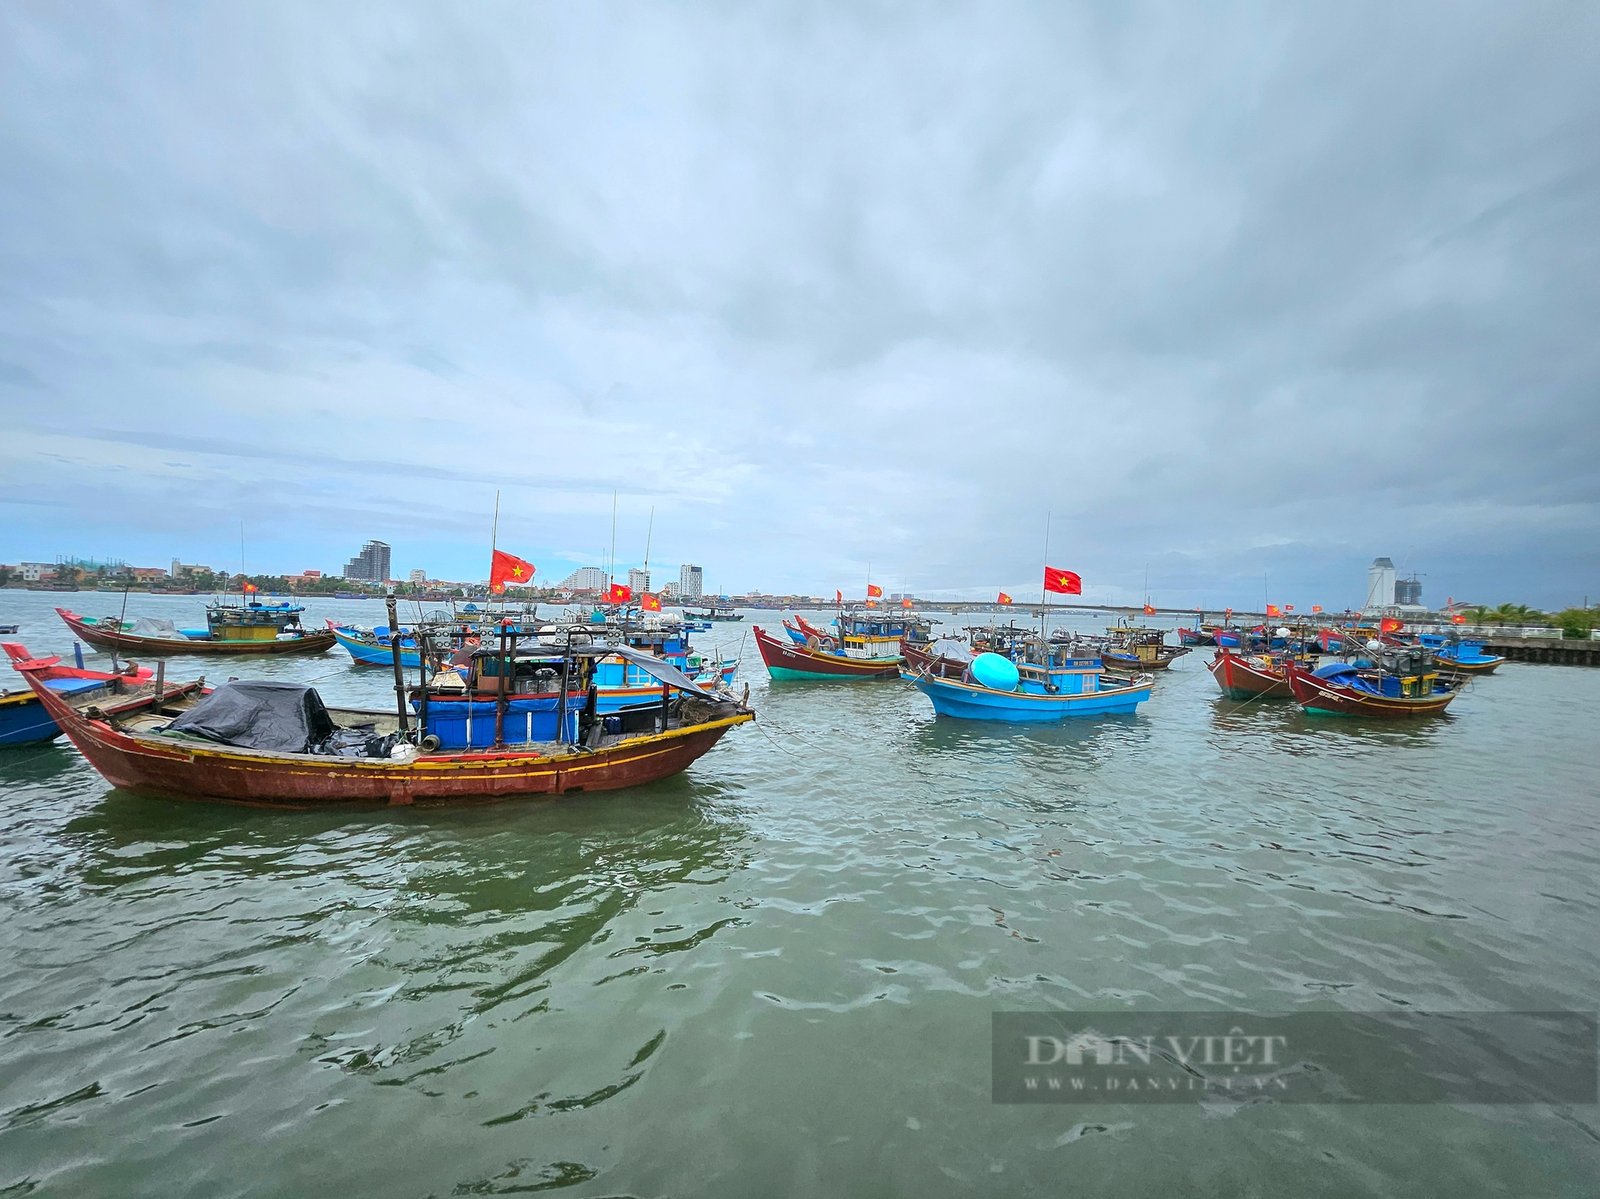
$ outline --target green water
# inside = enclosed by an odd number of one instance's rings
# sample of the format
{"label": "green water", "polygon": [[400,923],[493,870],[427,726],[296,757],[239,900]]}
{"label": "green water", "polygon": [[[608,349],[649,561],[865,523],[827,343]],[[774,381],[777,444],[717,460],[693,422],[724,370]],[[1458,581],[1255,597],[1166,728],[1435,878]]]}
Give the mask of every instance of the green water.
{"label": "green water", "polygon": [[[1137,716],[1035,729],[935,721],[926,700],[902,683],[768,684],[750,643],[744,647],[759,724],[737,730],[686,775],[634,792],[457,812],[296,815],[144,800],[109,790],[68,746],[4,753],[0,775],[0,1194],[138,1196],[503,1194],[565,1188],[570,1195],[1594,1196],[1600,1184],[1600,1122],[1593,1107],[995,1106],[990,1102],[989,1015],[1014,1008],[1259,1010],[1588,1009],[1600,988],[1600,838],[1593,736],[1600,671],[1512,665],[1473,686],[1442,721],[1386,728],[1222,700],[1196,652],[1178,663]],[[386,678],[333,655],[295,662],[173,662],[170,677],[207,671],[311,679],[332,699],[382,704]],[[43,596],[1,592],[0,612],[36,650],[70,646]],[[200,602],[134,596],[128,610],[194,622]],[[381,620],[379,605],[325,601],[308,615]],[[696,644],[739,649],[741,625],[699,635]],[[89,615],[119,606],[101,595],[78,600]]]}

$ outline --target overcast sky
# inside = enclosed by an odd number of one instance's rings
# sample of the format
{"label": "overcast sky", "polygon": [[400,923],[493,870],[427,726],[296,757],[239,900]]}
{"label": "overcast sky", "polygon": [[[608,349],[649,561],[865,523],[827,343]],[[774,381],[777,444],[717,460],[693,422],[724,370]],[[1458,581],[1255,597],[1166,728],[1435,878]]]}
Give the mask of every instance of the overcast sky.
{"label": "overcast sky", "polygon": [[395,569],[483,578],[496,488],[502,489],[500,541],[554,579],[605,556],[618,492],[618,562],[638,562],[654,508],[653,563],[701,562],[711,588],[860,592],[866,578],[923,592],[1036,594],[1050,512],[1050,562],[1082,573],[1090,600],[1155,602],[1217,606],[1274,602],[1360,604],[1375,554],[1423,575],[1425,597],[1562,605],[1600,594],[1600,12],[1594,4],[645,4],[98,4],[8,0],[0,25],[0,562],[74,554],[238,564],[262,571],[338,568],[370,536],[393,543]]}

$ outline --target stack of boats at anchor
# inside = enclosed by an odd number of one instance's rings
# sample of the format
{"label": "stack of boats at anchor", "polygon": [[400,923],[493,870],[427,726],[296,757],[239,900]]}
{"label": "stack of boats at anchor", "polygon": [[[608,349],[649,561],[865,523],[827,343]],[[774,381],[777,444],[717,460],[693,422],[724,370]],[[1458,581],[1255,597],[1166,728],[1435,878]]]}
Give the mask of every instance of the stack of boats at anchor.
{"label": "stack of boats at anchor", "polygon": [[[1214,633],[1215,654],[1207,666],[1225,696],[1239,701],[1294,700],[1307,712],[1392,719],[1443,714],[1468,678],[1491,674],[1505,658],[1484,653],[1482,643],[1450,635],[1423,633],[1406,638],[1401,621],[1390,619],[1373,626],[1354,623],[1333,627],[1281,626],[1272,631],[1219,628]],[[1320,657],[1341,655],[1324,663]]]}
{"label": "stack of boats at anchor", "polygon": [[756,644],[772,678],[779,681],[903,679],[928,697],[936,713],[959,718],[1021,723],[1050,722],[1070,717],[1132,712],[1151,694],[1154,670],[1164,669],[1189,650],[1164,646],[1162,631],[1124,624],[1109,630],[1104,638],[1088,638],[1060,631],[1053,635],[1011,624],[968,628],[965,637],[932,637],[932,622],[909,611],[882,611],[875,606],[847,609],[842,605],[828,628],[816,627],[800,616],[784,621],[782,638],[756,626]]}
{"label": "stack of boats at anchor", "polygon": [[[666,619],[652,596],[643,609],[614,605],[579,618],[541,619],[535,607],[457,605],[401,626],[392,596],[385,626],[303,629],[300,605],[241,598],[209,605],[205,629],[179,629],[165,621],[57,612],[75,635],[114,656],[107,671],[33,655],[18,643],[4,647],[29,690],[0,696],[0,745],[33,743],[65,733],[112,784],[137,791],[251,804],[309,807],[356,803],[433,803],[616,789],[675,775],[713,747],[728,730],[753,719],[748,687],[733,695],[738,659],[694,650],[688,621]],[[1019,724],[1132,713],[1152,695],[1158,676],[1193,648],[1166,644],[1167,631],[1124,621],[1095,636],[1048,626],[1048,608],[1038,628],[996,623],[938,637],[928,616],[866,602],[848,607],[840,595],[836,616],[823,627],[797,614],[777,633],[752,625],[755,642],[773,681],[899,680],[926,696],[938,716]],[[1226,623],[1179,631],[1180,642],[1207,641],[1217,648],[1207,667],[1225,696],[1237,701],[1293,700],[1307,711],[1389,719],[1442,714],[1468,678],[1493,672],[1502,663],[1479,643],[1444,634],[1405,635],[1400,621],[1244,628]],[[391,673],[395,703],[386,710],[329,708],[310,685],[284,682],[171,682],[166,677],[166,656],[319,653],[338,643],[355,662]],[[154,669],[129,659],[135,654],[156,658]]]}

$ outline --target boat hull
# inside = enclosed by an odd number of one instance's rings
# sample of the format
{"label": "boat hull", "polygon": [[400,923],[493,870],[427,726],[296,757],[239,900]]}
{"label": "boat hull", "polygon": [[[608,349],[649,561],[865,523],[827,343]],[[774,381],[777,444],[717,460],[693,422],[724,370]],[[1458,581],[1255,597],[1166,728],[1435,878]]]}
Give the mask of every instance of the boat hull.
{"label": "boat hull", "polygon": [[808,648],[780,640],[758,626],[752,626],[758,649],[771,677],[775,680],[892,679],[899,676],[902,659],[853,659]]}
{"label": "boat hull", "polygon": [[1070,718],[1134,713],[1138,704],[1150,697],[1153,681],[1136,682],[1126,686],[1080,694],[1038,695],[1022,691],[1007,693],[954,679],[939,678],[926,674],[902,673],[901,677],[929,697],[937,714],[960,719],[995,721],[1009,723],[1051,723]]}
{"label": "boat hull", "polygon": [[1246,657],[1220,648],[1207,667],[1225,696],[1237,700],[1274,699],[1291,700],[1293,696],[1288,680],[1282,673],[1266,669]]}
{"label": "boat hull", "polygon": [[60,728],[31,690],[0,695],[0,749],[44,743],[60,735]]}
{"label": "boat hull", "polygon": [[565,748],[553,754],[511,748],[504,751],[424,754],[405,760],[325,757],[303,754],[273,754],[191,740],[128,735],[105,720],[92,719],[29,680],[52,716],[93,766],[114,786],[140,794],[251,806],[307,809],[383,805],[449,805],[619,789],[645,784],[679,773],[712,748],[730,728],[754,719],[749,711],[595,750]]}
{"label": "boat hull", "polygon": [[[354,663],[358,665],[392,667],[393,653],[390,646],[368,642],[339,627],[330,627],[335,642],[349,653]],[[401,652],[401,664],[403,668],[416,669],[420,667],[420,653],[414,648],[407,649],[402,643]]]}
{"label": "boat hull", "polygon": [[1458,692],[1453,690],[1418,698],[1372,695],[1351,687],[1331,683],[1302,670],[1290,667],[1287,673],[1294,698],[1308,714],[1351,716],[1381,719],[1408,719],[1443,714]]}
{"label": "boat hull", "polygon": [[299,637],[280,640],[252,641],[217,641],[148,637],[103,629],[87,623],[77,614],[58,608],[57,612],[76,636],[95,647],[120,653],[147,656],[182,655],[211,656],[229,656],[283,654],[321,654],[335,645],[335,636],[331,630],[310,631]]}

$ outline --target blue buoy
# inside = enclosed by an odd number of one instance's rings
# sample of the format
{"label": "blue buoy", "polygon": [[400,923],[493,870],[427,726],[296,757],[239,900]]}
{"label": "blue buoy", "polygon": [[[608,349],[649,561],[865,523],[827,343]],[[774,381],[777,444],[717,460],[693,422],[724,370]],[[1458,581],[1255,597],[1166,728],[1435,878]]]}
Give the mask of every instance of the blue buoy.
{"label": "blue buoy", "polygon": [[1015,692],[1019,682],[1019,673],[1015,664],[1003,656],[990,652],[986,652],[973,657],[970,668],[973,678],[981,685],[993,690],[1005,692]]}

